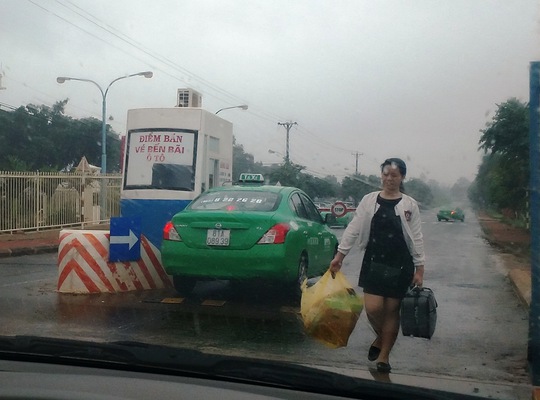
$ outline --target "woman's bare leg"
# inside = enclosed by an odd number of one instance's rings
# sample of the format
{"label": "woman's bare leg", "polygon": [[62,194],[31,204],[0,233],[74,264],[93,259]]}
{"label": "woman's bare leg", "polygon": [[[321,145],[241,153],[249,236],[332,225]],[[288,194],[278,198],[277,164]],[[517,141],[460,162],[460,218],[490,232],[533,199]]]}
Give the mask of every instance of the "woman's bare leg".
{"label": "woman's bare leg", "polygon": [[365,293],[364,300],[366,312],[369,321],[378,336],[373,345],[381,349],[377,362],[389,363],[389,354],[396,340],[399,330],[399,317],[400,299],[392,298],[385,298],[381,296],[372,295]]}
{"label": "woman's bare leg", "polygon": [[378,348],[382,347],[381,346],[381,334],[383,325],[384,315],[384,298],[380,296],[364,293],[364,306],[368,320],[370,324],[374,330],[377,336],[375,340],[372,345]]}

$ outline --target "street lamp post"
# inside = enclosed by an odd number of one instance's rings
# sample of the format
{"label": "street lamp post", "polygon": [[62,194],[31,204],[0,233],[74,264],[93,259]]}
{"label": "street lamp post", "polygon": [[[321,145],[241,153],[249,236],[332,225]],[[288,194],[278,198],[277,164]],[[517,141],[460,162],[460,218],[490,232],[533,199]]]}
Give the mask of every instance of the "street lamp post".
{"label": "street lamp post", "polygon": [[[107,161],[106,137],[106,97],[111,86],[116,82],[122,79],[138,76],[143,76],[146,78],[152,78],[154,72],[148,71],[144,71],[119,77],[110,82],[104,91],[97,82],[89,79],[77,78],[61,76],[56,79],[59,84],[63,84],[64,82],[69,80],[87,82],[94,84],[99,90],[102,96],[102,124],[101,131],[102,141],[101,145],[102,149],[101,162],[101,174],[106,174]],[[104,219],[104,214],[106,201],[105,188],[104,182],[101,183],[101,219]]]}
{"label": "street lamp post", "polygon": [[239,108],[243,110],[247,110],[248,109],[248,105],[244,104],[243,105],[239,105],[235,106],[222,108],[215,112],[215,114],[217,114],[222,111],[225,110],[230,109]]}
{"label": "street lamp post", "polygon": [[285,160],[285,156],[281,153],[277,151],[270,149],[268,151],[269,154],[276,154],[283,157]]}
{"label": "street lamp post", "polygon": [[117,78],[110,82],[105,91],[102,88],[99,84],[92,80],[79,78],[67,77],[57,77],[57,82],[62,84],[66,81],[70,80],[88,82],[93,84],[100,90],[102,97],[102,146],[101,169],[101,173],[104,174],[106,173],[106,157],[107,159],[106,150],[106,97],[108,93],[109,89],[113,84],[119,80],[131,77],[138,76],[143,76],[146,78],[151,78],[154,74],[150,71],[146,71],[133,74],[122,76]]}

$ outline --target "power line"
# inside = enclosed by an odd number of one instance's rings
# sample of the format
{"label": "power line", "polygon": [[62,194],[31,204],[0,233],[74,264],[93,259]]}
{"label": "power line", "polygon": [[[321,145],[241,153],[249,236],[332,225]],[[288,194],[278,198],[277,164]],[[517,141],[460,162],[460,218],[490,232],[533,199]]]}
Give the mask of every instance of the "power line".
{"label": "power line", "polygon": [[[56,2],[69,11],[101,30],[114,37],[147,56],[178,72],[185,74],[191,79],[197,81],[202,85],[207,87],[212,92],[211,96],[221,100],[225,100],[219,96],[224,96],[232,101],[247,102],[223,88],[213,84],[200,76],[177,64],[173,61],[145,47],[140,43],[130,37],[69,0],[62,1],[56,0]],[[98,36],[89,30],[82,27],[72,22],[65,17],[58,14],[44,7],[33,0],[27,0],[32,4],[47,12],[96,39],[105,43],[110,46],[146,63],[143,59],[127,51],[122,47],[114,44]],[[298,132],[309,137],[311,141],[316,140],[323,144],[327,147],[331,147],[337,150],[349,152],[351,149],[345,149],[323,139],[307,129],[301,127]],[[258,107],[250,104],[250,109],[249,114],[261,119],[268,121],[273,121],[281,119],[277,116],[273,115],[263,108],[258,113]],[[186,83],[185,80],[158,67],[152,66],[152,68],[156,69],[175,79]],[[287,156],[289,153],[289,138],[287,138]],[[286,134],[290,135],[289,134],[290,127]]]}
{"label": "power line", "polygon": [[[60,4],[91,23],[130,45],[140,51],[157,60],[162,62],[166,65],[188,75],[193,79],[199,81],[210,88],[226,96],[235,101],[247,103],[245,100],[218,86],[213,84],[207,80],[188,70],[180,66],[173,61],[150,50],[145,48],[142,44],[134,40],[112,26],[108,25],[92,14],[83,9],[69,0],[65,0],[68,4],[81,11],[79,12],[70,7],[60,0],[55,0]],[[268,117],[258,113],[249,112],[253,115],[267,120],[282,119],[276,116]],[[347,149],[339,148],[331,143],[323,141],[326,144],[343,151],[350,151]],[[254,108],[250,104],[250,111]],[[315,136],[310,132],[306,130],[310,135]],[[322,141],[318,136],[317,139]],[[83,13],[90,17],[81,14]],[[266,112],[267,115],[272,115],[270,114]]]}
{"label": "power line", "polygon": [[298,132],[300,135],[304,135],[309,137],[314,138],[317,140],[321,143],[328,147],[331,147],[337,150],[345,152],[350,152],[350,148],[348,149],[338,146],[337,146],[333,143],[322,138],[316,134],[305,128],[299,125]]}
{"label": "power line", "polygon": [[[72,7],[59,0],[55,0],[60,4],[77,15],[99,28],[103,30],[145,54],[182,73],[189,75],[190,78],[198,81],[215,91],[230,98],[232,101],[246,102],[245,99],[241,99],[230,92],[212,83],[200,76],[180,66],[173,61],[164,56],[157,53],[145,47],[140,43],[113,27],[105,23],[95,16],[72,2],[73,1],[66,0]],[[178,79],[178,78],[169,74],[169,76]],[[73,9],[75,8],[80,11],[80,12]]]}
{"label": "power line", "polygon": [[10,109],[14,111],[17,110],[17,107],[1,102],[0,103],[0,107],[4,107]]}
{"label": "power line", "polygon": [[[139,51],[171,68],[176,71],[187,75],[191,79],[199,82],[219,95],[209,93],[210,96],[226,102],[243,103],[248,103],[247,101],[220,87],[212,83],[198,75],[179,65],[173,61],[145,47],[140,43],[131,38],[112,26],[104,22],[97,17],[72,2],[68,0],[64,2],[60,0],[56,0],[56,2],[86,21],[129,45]],[[43,7],[33,2],[33,0],[28,0],[33,4],[97,39],[129,55],[142,61],[142,59],[125,51],[125,49],[118,47],[71,22]],[[250,105],[250,109],[249,114],[265,120],[273,122],[281,117],[271,114],[265,109],[260,109],[254,105]],[[187,83],[184,79],[171,74],[155,66],[151,67],[158,70],[175,79]],[[220,96],[226,96],[227,100]]]}

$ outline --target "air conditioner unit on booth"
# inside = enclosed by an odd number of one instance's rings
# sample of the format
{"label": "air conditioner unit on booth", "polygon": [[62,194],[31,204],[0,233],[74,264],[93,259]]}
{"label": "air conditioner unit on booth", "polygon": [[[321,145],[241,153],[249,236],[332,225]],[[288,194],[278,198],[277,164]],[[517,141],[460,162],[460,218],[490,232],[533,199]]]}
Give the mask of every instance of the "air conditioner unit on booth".
{"label": "air conditioner unit on booth", "polygon": [[202,107],[202,95],[192,89],[187,88],[185,89],[178,89],[177,100],[177,107],[193,107],[198,108]]}

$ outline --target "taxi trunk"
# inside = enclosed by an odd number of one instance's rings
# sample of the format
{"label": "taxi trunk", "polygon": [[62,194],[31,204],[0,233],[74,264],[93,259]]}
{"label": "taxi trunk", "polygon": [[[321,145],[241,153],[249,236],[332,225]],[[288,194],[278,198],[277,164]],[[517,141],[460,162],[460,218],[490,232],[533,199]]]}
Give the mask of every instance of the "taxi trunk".
{"label": "taxi trunk", "polygon": [[236,217],[234,213],[224,216],[222,212],[216,213],[205,211],[200,212],[193,212],[189,215],[173,218],[173,223],[182,240],[187,247],[197,249],[208,249],[209,246],[217,250],[221,249],[234,250],[243,250],[252,248],[271,227],[275,225],[273,217],[275,213],[250,213],[247,221],[245,216],[240,219]]}
{"label": "taxi trunk", "polygon": [[224,216],[222,212],[216,213],[205,211],[175,216],[172,222],[181,239],[180,241],[164,240],[162,246],[162,256],[166,272],[171,275],[194,277],[199,280],[208,279],[251,279],[262,278],[282,282],[293,283],[297,278],[297,268],[302,250],[301,246],[296,246],[298,232],[274,218],[275,213],[249,213],[249,218],[238,219],[234,213]]}

